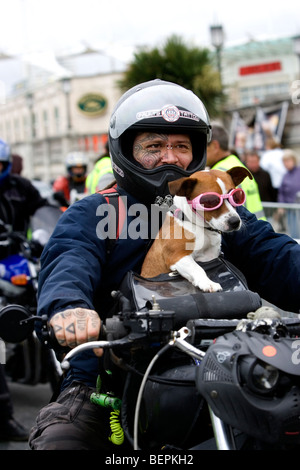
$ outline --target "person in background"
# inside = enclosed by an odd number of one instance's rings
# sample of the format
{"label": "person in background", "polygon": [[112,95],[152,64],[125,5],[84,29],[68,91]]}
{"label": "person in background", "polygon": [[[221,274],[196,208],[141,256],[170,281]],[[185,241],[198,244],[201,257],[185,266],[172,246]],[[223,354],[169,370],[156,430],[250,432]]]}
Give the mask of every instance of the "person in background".
{"label": "person in background", "polygon": [[12,154],[12,164],[11,173],[20,175],[22,174],[23,166],[23,159],[20,155],[16,154]]}
{"label": "person in background", "polygon": [[[210,142],[207,147],[207,166],[211,169],[216,169],[226,171],[235,166],[245,166],[237,156],[231,153],[229,149],[229,135],[225,128],[221,125],[216,123],[211,123],[212,131],[212,137]],[[258,185],[254,179],[252,180],[247,176],[240,186],[245,192],[246,198],[245,207],[259,218],[264,218],[264,212],[260,197]]]}
{"label": "person in background", "polygon": [[30,217],[41,207],[49,204],[40,194],[33,184],[28,179],[16,174],[12,174],[12,155],[9,145],[0,138],[0,219],[6,224],[11,225],[13,230],[26,234],[29,226]]}
{"label": "person in background", "polygon": [[109,151],[108,144],[107,142],[105,147],[105,151],[96,161],[93,170],[87,175],[85,186],[87,194],[92,194],[99,190],[103,189],[111,183],[114,179],[110,156],[109,155]]}
{"label": "person in background", "polygon": [[269,202],[276,202],[277,200],[276,196],[276,192],[272,184],[271,178],[269,173],[265,170],[261,168],[260,163],[260,157],[258,153],[254,150],[249,150],[243,155],[243,160],[246,166],[252,174],[258,186],[261,200]]}
{"label": "person in background", "polygon": [[87,155],[82,152],[71,152],[66,156],[65,163],[67,175],[58,177],[54,182],[53,185],[54,198],[63,206],[67,207],[76,200],[81,198],[85,191],[85,184],[87,175],[88,161]]}
{"label": "person in background", "polygon": [[282,181],[282,179],[287,170],[286,169],[283,163],[282,156],[283,158],[283,150],[278,142],[272,137],[268,137],[266,140],[266,150],[261,153],[260,166],[266,171],[270,174],[272,185],[275,190],[277,200],[278,190]]}
{"label": "person in background", "polygon": [[[296,153],[290,149],[284,149],[282,159],[287,172],[283,177],[282,182],[278,190],[278,202],[287,203],[295,203],[300,201],[300,166],[298,166],[298,159]],[[300,223],[299,210],[293,209],[286,209],[288,229],[289,236],[300,240]]]}
{"label": "person in background", "polygon": [[[35,211],[47,204],[46,200],[42,198],[36,188],[32,185],[30,181],[18,175],[12,173],[12,156],[10,146],[0,138],[0,217],[1,221],[12,226],[13,230],[27,234],[30,216],[34,215]],[[4,366],[0,363],[0,440],[27,440],[28,436],[28,431],[19,423],[14,419],[13,405],[8,387],[6,381],[5,370]],[[1,247],[1,259],[8,255],[5,251],[5,247]]]}

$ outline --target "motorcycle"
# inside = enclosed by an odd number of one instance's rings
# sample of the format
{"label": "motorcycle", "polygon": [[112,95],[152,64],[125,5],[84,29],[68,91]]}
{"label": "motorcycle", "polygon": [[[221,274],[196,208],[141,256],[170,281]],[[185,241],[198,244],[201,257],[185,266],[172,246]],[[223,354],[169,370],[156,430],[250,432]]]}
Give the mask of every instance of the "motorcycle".
{"label": "motorcycle", "polygon": [[[39,260],[43,247],[47,241],[53,228],[61,213],[56,207],[48,206],[39,209],[31,220],[31,234],[30,238],[19,232],[12,231],[11,227],[0,221],[0,307],[4,312],[9,309],[11,304],[17,304],[23,307],[32,315],[36,315],[37,305],[37,296],[39,268]],[[5,373],[12,381],[32,385],[49,382],[54,389],[58,379],[58,370],[53,353],[42,345],[34,331],[24,339],[13,333],[9,315],[5,319],[7,324],[3,327],[5,331],[4,337],[0,336],[5,342],[5,362]]]}
{"label": "motorcycle", "polygon": [[[117,308],[103,325],[100,339],[80,345],[64,354],[61,365],[64,372],[69,369],[75,356],[91,349],[100,348],[104,350],[104,371],[91,398],[92,403],[111,408],[111,441],[120,446],[126,437],[134,450],[171,451],[215,449],[224,450],[296,449],[300,443],[300,342],[298,338],[300,330],[300,318],[282,317],[271,307],[264,307],[259,296],[246,288],[243,279],[218,260],[217,266],[209,265],[223,285],[223,292],[202,293],[178,275],[163,275],[151,280],[145,279],[134,273],[128,273],[119,290],[112,292]],[[11,306],[10,312],[0,312],[0,335],[3,315],[14,319],[14,331],[27,335],[35,322],[40,324],[42,341],[52,348],[54,340],[46,318],[32,316],[17,306]],[[120,371],[117,379],[124,378],[121,396],[111,392],[110,387],[116,370]]]}

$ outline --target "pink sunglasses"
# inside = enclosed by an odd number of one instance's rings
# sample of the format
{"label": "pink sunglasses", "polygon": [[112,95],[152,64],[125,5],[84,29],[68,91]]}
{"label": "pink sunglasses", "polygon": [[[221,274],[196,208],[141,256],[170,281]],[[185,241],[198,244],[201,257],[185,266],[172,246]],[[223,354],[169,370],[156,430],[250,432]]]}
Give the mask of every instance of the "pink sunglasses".
{"label": "pink sunglasses", "polygon": [[240,188],[236,188],[232,190],[227,194],[220,194],[213,192],[206,192],[199,195],[191,201],[188,201],[194,210],[199,210],[210,211],[218,209],[223,203],[224,199],[228,199],[230,203],[233,207],[241,206],[245,203],[246,197],[244,190]]}

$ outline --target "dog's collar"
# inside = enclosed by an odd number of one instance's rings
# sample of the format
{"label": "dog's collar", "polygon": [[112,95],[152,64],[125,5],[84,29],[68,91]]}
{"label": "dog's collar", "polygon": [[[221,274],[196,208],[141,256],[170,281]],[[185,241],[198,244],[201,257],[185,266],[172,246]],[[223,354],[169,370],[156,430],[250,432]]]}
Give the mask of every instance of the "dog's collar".
{"label": "dog's collar", "polygon": [[220,230],[212,228],[213,227],[203,227],[207,230],[211,230],[210,231],[216,232],[221,235],[222,233]]}
{"label": "dog's collar", "polygon": [[[178,208],[176,208],[173,213],[173,216],[176,218],[181,219],[179,220],[184,220],[184,214],[182,210]],[[219,233],[217,234],[222,234],[221,230],[215,229],[211,227],[204,226],[205,229],[211,231]],[[197,214],[198,216],[200,215],[198,214]]]}

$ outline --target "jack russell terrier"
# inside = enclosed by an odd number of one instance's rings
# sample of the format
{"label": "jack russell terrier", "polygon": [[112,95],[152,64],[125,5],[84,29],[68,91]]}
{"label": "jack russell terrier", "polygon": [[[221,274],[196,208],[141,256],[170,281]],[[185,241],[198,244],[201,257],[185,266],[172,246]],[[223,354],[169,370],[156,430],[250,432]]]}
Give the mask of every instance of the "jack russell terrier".
{"label": "jack russell terrier", "polygon": [[[253,180],[252,174],[244,167],[235,167],[227,171],[215,170],[199,171],[190,176],[173,181],[168,184],[176,209],[173,215],[169,211],[161,228],[144,261],[141,272],[141,276],[148,278],[156,277],[160,274],[175,271],[205,292],[214,292],[222,290],[220,284],[211,281],[207,276],[204,270],[196,262],[204,262],[219,257],[221,249],[221,234],[241,229],[242,222],[235,208],[244,204],[246,197],[244,191],[240,188],[236,188],[247,176]],[[176,214],[181,212],[181,218]]]}

